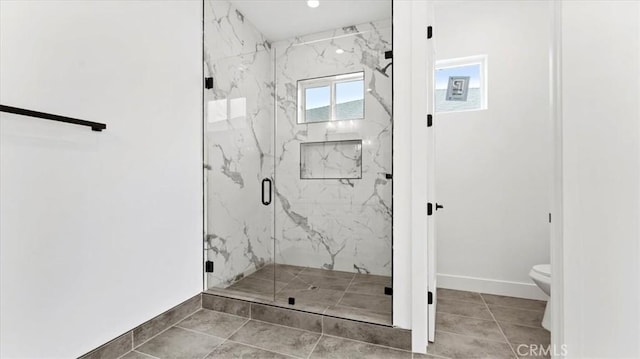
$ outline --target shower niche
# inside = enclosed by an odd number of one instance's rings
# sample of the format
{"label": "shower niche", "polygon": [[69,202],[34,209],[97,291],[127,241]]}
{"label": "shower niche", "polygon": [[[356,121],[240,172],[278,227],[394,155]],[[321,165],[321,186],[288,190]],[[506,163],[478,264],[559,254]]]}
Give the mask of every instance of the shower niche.
{"label": "shower niche", "polygon": [[[386,294],[392,286],[392,203],[391,180],[385,175],[392,172],[392,60],[385,58],[385,52],[391,50],[391,1],[356,1],[320,2],[328,10],[315,13],[304,2],[204,0],[204,77],[212,77],[213,83],[204,90],[204,138],[206,215],[205,260],[212,262],[213,271],[205,274],[205,290],[215,294],[318,313],[387,325],[391,325],[392,296]],[[299,18],[301,26],[287,26],[287,19]],[[348,7],[350,16],[330,17],[321,14],[344,13]]]}

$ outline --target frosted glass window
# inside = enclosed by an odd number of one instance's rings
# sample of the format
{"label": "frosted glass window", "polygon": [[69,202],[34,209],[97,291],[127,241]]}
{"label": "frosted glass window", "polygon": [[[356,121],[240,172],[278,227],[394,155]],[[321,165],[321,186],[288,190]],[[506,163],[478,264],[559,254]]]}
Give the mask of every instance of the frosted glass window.
{"label": "frosted glass window", "polygon": [[487,75],[486,62],[486,55],[463,58],[437,61],[435,73],[435,111],[440,113],[447,112],[482,110],[487,108],[487,92],[486,79]]}
{"label": "frosted glass window", "polygon": [[364,117],[364,80],[358,80],[356,81],[342,82],[336,83],[336,120],[360,119]]}
{"label": "frosted glass window", "polygon": [[329,121],[331,118],[331,89],[330,86],[307,88],[305,88],[305,116],[306,122],[320,122]]}

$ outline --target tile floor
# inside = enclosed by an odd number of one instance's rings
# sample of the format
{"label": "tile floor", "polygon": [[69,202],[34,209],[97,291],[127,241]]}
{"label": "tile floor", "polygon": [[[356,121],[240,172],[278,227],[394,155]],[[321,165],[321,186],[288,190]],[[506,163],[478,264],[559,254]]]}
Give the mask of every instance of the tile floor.
{"label": "tile floor", "polygon": [[438,289],[437,296],[436,333],[435,342],[429,345],[427,352],[435,356],[451,358],[527,358],[550,357],[531,355],[541,353],[534,348],[542,346],[547,347],[550,343],[550,332],[541,327],[542,316],[547,302],[502,296],[444,289]]}
{"label": "tile floor", "polygon": [[[388,325],[392,325],[392,297],[384,294],[384,287],[391,287],[391,277],[319,269],[279,264],[271,264],[242,279],[223,290],[212,289],[210,293],[230,295],[236,294],[237,298],[304,310],[309,312],[349,318],[372,323]],[[291,306],[287,303],[290,297],[295,298],[295,305]]]}
{"label": "tile floor", "polygon": [[539,326],[546,302],[468,292],[438,289],[436,341],[429,346],[427,355],[416,354],[391,348],[258,321],[225,313],[202,309],[165,331],[136,346],[135,350],[123,355],[123,359],[174,358],[196,358],[200,359],[225,358],[407,358],[534,358],[535,356],[519,355],[525,353],[524,349],[517,349],[520,344],[549,345],[549,332]]}

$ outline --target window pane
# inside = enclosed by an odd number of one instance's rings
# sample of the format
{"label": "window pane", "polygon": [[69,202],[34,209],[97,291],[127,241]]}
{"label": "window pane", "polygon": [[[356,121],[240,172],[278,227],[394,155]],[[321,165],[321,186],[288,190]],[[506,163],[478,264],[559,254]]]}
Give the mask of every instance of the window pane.
{"label": "window pane", "polygon": [[342,82],[336,83],[336,120],[355,119],[360,119],[364,118],[364,80],[355,80],[357,81]]}
{"label": "window pane", "polygon": [[324,86],[305,89],[305,122],[310,122],[329,121],[331,118],[331,111],[330,86]]}
{"label": "window pane", "polygon": [[435,106],[437,112],[446,112],[468,110],[476,110],[482,108],[481,77],[481,64],[474,64],[465,66],[449,67],[440,69],[436,69]]}

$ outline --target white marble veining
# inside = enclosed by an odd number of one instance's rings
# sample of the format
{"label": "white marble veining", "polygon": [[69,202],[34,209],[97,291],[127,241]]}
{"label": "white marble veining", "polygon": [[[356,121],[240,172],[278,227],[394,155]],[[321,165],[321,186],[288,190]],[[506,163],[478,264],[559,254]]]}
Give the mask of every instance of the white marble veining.
{"label": "white marble veining", "polygon": [[[303,266],[386,275],[391,275],[391,182],[385,178],[385,173],[391,173],[392,153],[391,137],[392,131],[391,90],[392,86],[390,60],[384,60],[384,52],[391,49],[391,23],[385,20],[292,39],[274,43],[277,105],[276,116],[277,125],[275,157],[276,165],[276,262]],[[364,71],[365,95],[365,119],[299,124],[296,117],[297,80],[354,72]],[[362,156],[355,161],[361,161],[362,179],[299,180],[300,143],[339,140],[362,140]]]}
{"label": "white marble veining", "polygon": [[362,175],[362,142],[358,140],[353,141],[339,141],[321,142],[301,143],[300,170],[300,179],[360,179]]}
{"label": "white marble veining", "polygon": [[[205,41],[204,48],[205,76],[213,77],[213,89],[205,89],[205,161],[207,165],[207,231],[205,247],[207,259],[215,262],[214,273],[207,273],[208,287],[225,287],[267,263],[273,262],[311,267],[385,275],[391,275],[391,182],[384,177],[391,172],[391,60],[384,60],[384,52],[391,49],[391,21],[380,21],[297,38],[272,44],[234,7],[222,0],[205,0]],[[296,117],[296,80],[364,70],[365,96],[365,119],[303,124],[298,124]],[[312,176],[328,169],[359,178],[323,180],[301,180],[300,143],[361,140],[360,154],[341,152],[310,153],[309,162],[317,166],[304,169]],[[271,177],[275,182],[272,205],[264,206],[261,202],[261,181]],[[358,171],[358,176],[353,176],[349,169]],[[321,157],[327,159],[320,168]],[[344,50],[342,54],[335,53],[338,48]]]}

